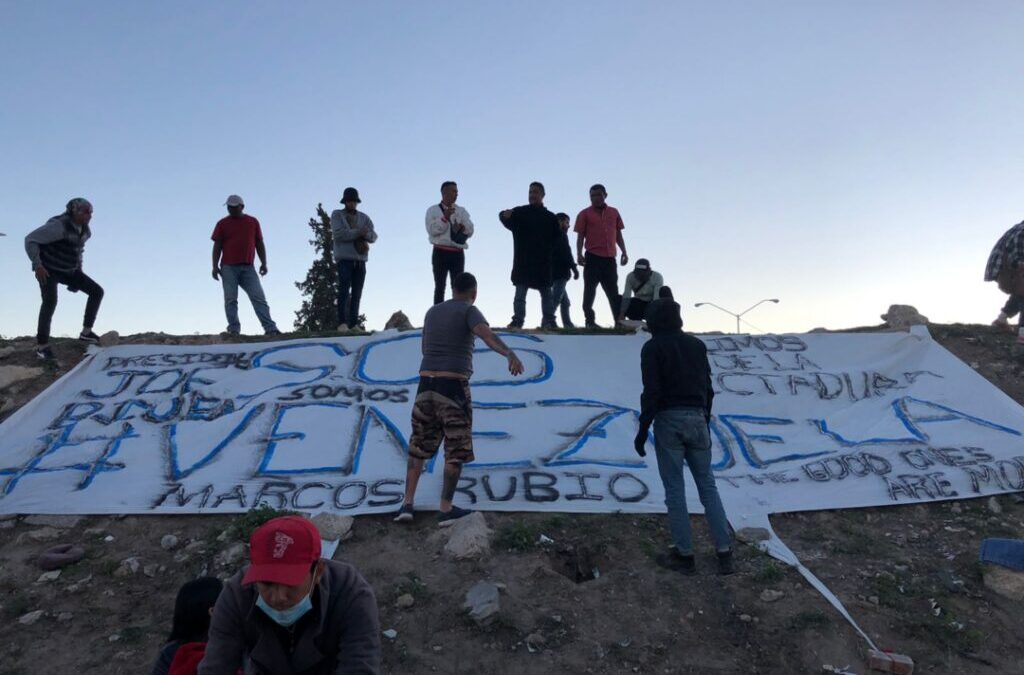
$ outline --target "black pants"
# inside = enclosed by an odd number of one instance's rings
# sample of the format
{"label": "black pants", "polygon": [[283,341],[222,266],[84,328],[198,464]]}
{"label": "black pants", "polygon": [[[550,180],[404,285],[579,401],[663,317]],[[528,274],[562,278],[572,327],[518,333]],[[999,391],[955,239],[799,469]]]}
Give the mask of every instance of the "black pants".
{"label": "black pants", "polygon": [[647,307],[650,303],[647,301],[636,298],[631,298],[625,312],[625,318],[632,320],[644,320]]}
{"label": "black pants", "polygon": [[463,250],[449,251],[434,247],[432,257],[432,264],[434,280],[434,297],[433,301],[435,305],[444,301],[447,280],[450,276],[452,286],[456,276],[464,271],[465,265],[465,254]]}
{"label": "black pants", "polygon": [[618,287],[616,259],[593,255],[589,252],[585,254],[583,307],[585,319],[588,324],[595,323],[595,314],[593,308],[597,287],[599,283],[608,300],[613,320],[618,316],[620,305]]}
{"label": "black pants", "polygon": [[341,260],[337,262],[339,288],[337,306],[339,324],[346,324],[351,328],[355,328],[358,324],[360,302],[366,275],[366,261]]}
{"label": "black pants", "polygon": [[55,311],[58,299],[58,284],[64,284],[71,292],[84,291],[88,297],[84,314],[83,327],[93,327],[104,293],[103,289],[93,280],[79,270],[72,273],[50,271],[46,281],[40,283],[42,302],[39,314],[37,330],[37,343],[43,345],[49,342],[52,317]]}

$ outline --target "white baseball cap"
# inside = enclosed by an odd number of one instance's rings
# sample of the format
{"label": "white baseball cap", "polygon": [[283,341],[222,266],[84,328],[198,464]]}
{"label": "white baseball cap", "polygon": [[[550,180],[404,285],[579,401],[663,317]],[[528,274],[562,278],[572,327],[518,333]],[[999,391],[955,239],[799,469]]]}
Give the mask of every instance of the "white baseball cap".
{"label": "white baseball cap", "polygon": [[244,206],[244,202],[242,198],[238,195],[233,194],[228,197],[224,205],[231,206]]}

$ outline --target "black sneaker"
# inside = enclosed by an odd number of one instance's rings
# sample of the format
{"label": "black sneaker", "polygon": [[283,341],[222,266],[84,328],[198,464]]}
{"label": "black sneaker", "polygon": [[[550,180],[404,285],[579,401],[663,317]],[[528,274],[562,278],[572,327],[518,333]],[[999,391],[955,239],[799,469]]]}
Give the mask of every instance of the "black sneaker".
{"label": "black sneaker", "polygon": [[394,522],[411,522],[414,518],[414,509],[412,504],[404,504],[393,519]]}
{"label": "black sneaker", "polygon": [[551,323],[546,324],[542,323],[539,330],[544,331],[557,331],[558,329],[557,324]]}
{"label": "black sneaker", "polygon": [[656,559],[656,563],[663,568],[678,572],[687,576],[691,576],[696,574],[696,569],[695,558],[692,554],[688,555],[680,554],[675,547],[671,547],[668,552],[659,554]]}
{"label": "black sneaker", "polygon": [[506,328],[509,330],[520,330],[523,328],[523,324],[513,321],[508,324]]}
{"label": "black sneaker", "polygon": [[563,325],[563,330],[571,330],[576,328],[575,324],[571,322],[564,322]]}
{"label": "black sneaker", "polygon": [[444,527],[448,526],[465,516],[469,515],[474,512],[467,509],[463,509],[457,506],[453,505],[451,510],[448,512],[440,512],[437,517],[437,519],[439,526]]}
{"label": "black sneaker", "polygon": [[589,330],[596,330],[600,328],[596,322],[592,321],[587,321],[585,324],[585,328]]}
{"label": "black sneaker", "polygon": [[282,334],[280,330],[276,328],[273,329],[265,331],[265,335],[268,336],[278,336]]}
{"label": "black sneaker", "polygon": [[101,338],[91,330],[88,331],[82,331],[78,337],[79,340],[90,344],[98,344]]}
{"label": "black sneaker", "polygon": [[735,573],[735,568],[733,558],[732,550],[717,553],[718,565],[718,575],[730,575]]}
{"label": "black sneaker", "polygon": [[36,347],[36,355],[38,360],[51,364],[56,364],[56,359],[54,353],[49,345],[42,345]]}

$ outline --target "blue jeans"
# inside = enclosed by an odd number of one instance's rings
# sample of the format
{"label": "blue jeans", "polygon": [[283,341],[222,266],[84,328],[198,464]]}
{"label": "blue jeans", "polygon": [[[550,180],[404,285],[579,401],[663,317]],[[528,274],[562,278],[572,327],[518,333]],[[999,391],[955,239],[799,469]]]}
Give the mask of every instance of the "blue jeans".
{"label": "blue jeans", "polygon": [[655,447],[659,471],[663,483],[671,533],[677,550],[683,554],[692,554],[693,548],[691,526],[686,502],[683,470],[684,462],[688,466],[695,482],[716,549],[721,552],[732,549],[728,523],[711,468],[711,443],[710,434],[703,410],[695,408],[661,410],[656,416],[654,422]]}
{"label": "blue jeans", "polygon": [[557,279],[553,282],[552,289],[552,306],[559,308],[563,327],[564,328],[574,327],[569,313],[570,303],[566,289],[569,278]]}
{"label": "blue jeans", "polygon": [[[512,323],[522,328],[525,319],[526,307],[526,296],[530,288],[525,285],[517,285],[515,288],[515,293],[513,305],[513,314]],[[542,326],[547,327],[551,327],[555,325],[554,306],[552,302],[552,290],[549,285],[548,287],[537,289],[541,296],[542,314]]]}
{"label": "blue jeans", "polygon": [[338,318],[339,324],[346,324],[351,328],[355,328],[358,324],[360,304],[366,273],[366,261],[340,260],[337,265],[339,289],[337,302]]}
{"label": "blue jeans", "polygon": [[238,313],[238,289],[240,286],[249,298],[255,312],[265,332],[277,331],[277,327],[270,315],[269,305],[266,300],[257,271],[253,265],[222,265],[220,273],[223,287],[226,317],[228,322],[227,331],[234,333],[240,332],[240,325]]}

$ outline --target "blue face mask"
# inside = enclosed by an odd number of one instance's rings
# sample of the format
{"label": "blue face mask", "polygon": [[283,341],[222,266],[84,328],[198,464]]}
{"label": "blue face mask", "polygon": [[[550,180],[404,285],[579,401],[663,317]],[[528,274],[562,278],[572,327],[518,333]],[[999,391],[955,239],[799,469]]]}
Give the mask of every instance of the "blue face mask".
{"label": "blue face mask", "polygon": [[277,610],[273,608],[266,603],[261,595],[257,591],[257,598],[256,605],[271,619],[278,624],[284,627],[288,627],[294,624],[303,616],[312,609],[312,604],[310,595],[308,594],[296,605],[285,610]]}

